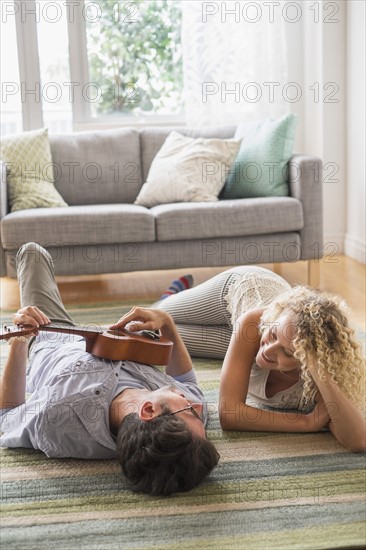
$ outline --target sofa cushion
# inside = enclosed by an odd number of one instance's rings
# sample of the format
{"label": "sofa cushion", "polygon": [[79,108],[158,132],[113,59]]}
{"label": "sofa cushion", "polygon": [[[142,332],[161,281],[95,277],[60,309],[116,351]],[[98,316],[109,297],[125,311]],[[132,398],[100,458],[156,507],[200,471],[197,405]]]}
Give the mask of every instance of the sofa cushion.
{"label": "sofa cushion", "polygon": [[285,196],[289,194],[288,189],[287,176],[285,168],[292,154],[297,120],[297,116],[291,113],[279,119],[268,119],[244,122],[237,127],[235,138],[242,138],[240,150],[220,196],[224,199],[230,199],[275,196]]}
{"label": "sofa cushion", "polygon": [[173,131],[169,135],[152,162],[146,183],[145,182],[134,204],[150,207],[162,204],[180,202],[210,202],[217,201],[219,193],[224,185],[225,175],[229,171],[238,151],[241,140],[209,138],[192,138]]}
{"label": "sofa cushion", "polygon": [[139,134],[136,129],[128,129],[88,132],[50,136],[50,140],[54,172],[54,179],[56,188],[69,205],[105,204],[118,203],[133,203],[137,196],[142,184],[140,164],[140,149]]}
{"label": "sofa cushion", "polygon": [[195,239],[221,237],[228,237],[277,233],[300,230],[303,226],[303,214],[301,202],[297,199],[286,197],[273,197],[269,198],[261,198],[228,200],[211,203],[178,203],[155,206],[150,211],[156,218],[157,241],[176,241],[188,239]]}
{"label": "sofa cushion", "polygon": [[142,172],[143,182],[146,181],[150,168],[152,162],[158,152],[161,148],[169,134],[173,131],[176,131],[187,137],[198,138],[202,137],[207,139],[212,138],[228,139],[234,137],[236,126],[226,126],[224,127],[200,128],[147,128],[140,131],[141,154],[142,162]]}
{"label": "sofa cushion", "polygon": [[76,206],[65,208],[31,209],[9,214],[1,221],[1,233],[4,249],[14,249],[29,241],[34,241],[44,246],[72,244],[76,245],[90,244],[144,242],[150,242],[155,240],[154,216],[148,210],[141,206],[108,204],[110,205]]}
{"label": "sofa cushion", "polygon": [[6,162],[7,170],[7,183],[9,195],[9,204],[12,212],[30,208],[63,207],[68,206],[54,186],[54,180],[52,160],[48,134],[48,130],[45,128],[40,130],[36,130],[3,137],[0,146],[2,160]]}

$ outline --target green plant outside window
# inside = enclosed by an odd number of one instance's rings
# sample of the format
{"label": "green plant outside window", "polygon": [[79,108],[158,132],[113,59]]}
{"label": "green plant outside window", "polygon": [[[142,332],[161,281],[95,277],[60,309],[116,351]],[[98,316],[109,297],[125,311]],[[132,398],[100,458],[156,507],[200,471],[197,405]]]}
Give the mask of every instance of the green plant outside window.
{"label": "green plant outside window", "polygon": [[181,43],[181,0],[135,0],[131,2],[118,2],[114,0],[93,0],[89,8],[94,10],[94,16],[89,15],[86,19],[88,58],[90,82],[95,83],[99,92],[97,100],[92,103],[92,116],[121,115],[140,115],[144,113],[154,115],[177,115],[183,113],[183,77]]}

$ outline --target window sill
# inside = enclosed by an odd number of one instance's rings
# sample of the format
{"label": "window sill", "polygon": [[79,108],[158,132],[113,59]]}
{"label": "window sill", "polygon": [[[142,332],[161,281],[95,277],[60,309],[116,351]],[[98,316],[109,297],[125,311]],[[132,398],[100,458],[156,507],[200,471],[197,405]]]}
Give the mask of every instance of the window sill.
{"label": "window sill", "polygon": [[113,129],[117,128],[132,127],[138,128],[149,127],[182,127],[186,126],[186,122],[184,116],[162,116],[158,117],[115,117],[91,119],[88,121],[74,123],[74,132],[100,130]]}

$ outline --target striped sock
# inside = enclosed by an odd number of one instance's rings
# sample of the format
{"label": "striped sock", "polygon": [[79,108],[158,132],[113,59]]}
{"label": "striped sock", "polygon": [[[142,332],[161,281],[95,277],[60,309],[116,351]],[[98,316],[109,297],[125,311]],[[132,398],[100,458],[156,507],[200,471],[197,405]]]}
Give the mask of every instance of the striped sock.
{"label": "striped sock", "polygon": [[162,300],[172,295],[188,289],[192,287],[193,285],[193,276],[189,274],[178,278],[178,279],[174,280],[169,287],[162,295],[158,300]]}

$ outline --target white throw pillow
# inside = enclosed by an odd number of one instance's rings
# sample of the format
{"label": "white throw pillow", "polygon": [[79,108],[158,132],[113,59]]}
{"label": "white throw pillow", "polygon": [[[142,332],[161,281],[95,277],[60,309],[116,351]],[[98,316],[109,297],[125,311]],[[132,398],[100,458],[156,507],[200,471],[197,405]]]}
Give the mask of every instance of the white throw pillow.
{"label": "white throw pillow", "polygon": [[217,201],[239,149],[241,140],[229,139],[210,139],[186,137],[174,130],[169,134],[161,148],[152,162],[146,182],[142,187],[134,204],[150,207],[162,204],[180,202],[208,202]]}

